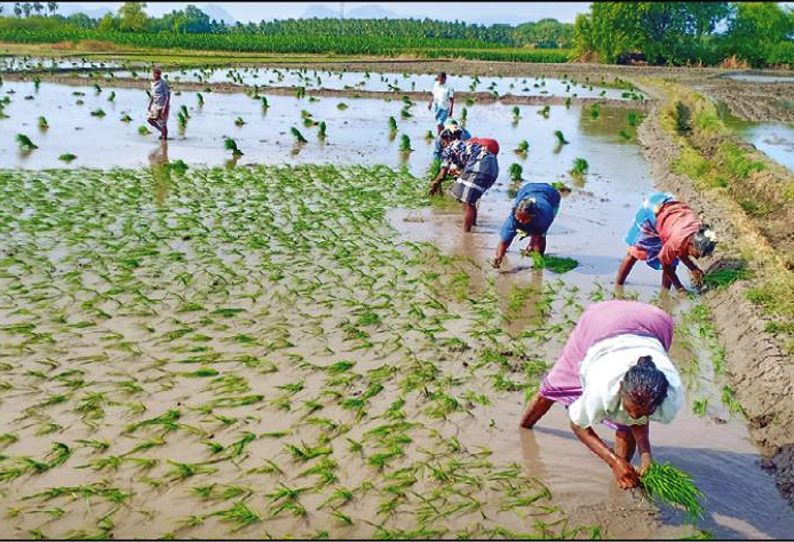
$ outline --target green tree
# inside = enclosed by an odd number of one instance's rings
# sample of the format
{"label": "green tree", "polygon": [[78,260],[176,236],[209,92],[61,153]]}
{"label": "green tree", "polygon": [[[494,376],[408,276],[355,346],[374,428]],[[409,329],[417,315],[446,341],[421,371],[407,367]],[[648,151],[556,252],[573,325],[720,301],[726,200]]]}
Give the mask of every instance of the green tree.
{"label": "green tree", "polygon": [[47,7],[48,11],[51,15],[55,13],[58,9],[59,7],[57,2],[47,2]]}
{"label": "green tree", "polygon": [[123,31],[142,32],[146,30],[147,22],[148,18],[144,10],[147,4],[143,2],[125,2],[119,9],[119,29]]}
{"label": "green tree", "polygon": [[39,16],[44,9],[44,5],[43,4],[38,2],[34,2],[33,4],[32,2],[32,10]]}
{"label": "green tree", "polygon": [[22,10],[26,18],[30,16],[33,7],[32,3],[26,2],[22,4]]}
{"label": "green tree", "polygon": [[724,42],[727,54],[734,54],[739,58],[748,62],[754,67],[762,67],[767,64],[770,51],[775,45],[789,41],[789,37],[794,29],[794,21],[791,13],[786,13],[777,3],[769,2],[738,2],[734,4],[735,14],[729,25],[729,30]]}

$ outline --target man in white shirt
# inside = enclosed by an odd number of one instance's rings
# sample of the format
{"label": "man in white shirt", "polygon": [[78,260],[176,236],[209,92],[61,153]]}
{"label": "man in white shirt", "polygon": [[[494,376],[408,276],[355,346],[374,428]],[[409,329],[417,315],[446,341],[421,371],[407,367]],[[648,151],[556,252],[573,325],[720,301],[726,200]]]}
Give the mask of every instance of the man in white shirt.
{"label": "man in white shirt", "polygon": [[442,132],[447,119],[453,116],[454,100],[454,94],[452,89],[446,85],[447,77],[445,71],[438,75],[432,91],[432,98],[428,105],[428,110],[433,109],[437,125],[437,135]]}

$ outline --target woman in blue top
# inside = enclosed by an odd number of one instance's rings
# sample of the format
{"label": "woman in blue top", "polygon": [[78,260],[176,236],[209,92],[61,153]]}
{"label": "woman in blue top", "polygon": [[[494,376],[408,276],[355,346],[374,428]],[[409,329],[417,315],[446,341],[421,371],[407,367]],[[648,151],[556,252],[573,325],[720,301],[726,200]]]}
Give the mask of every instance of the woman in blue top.
{"label": "woman in blue top", "polygon": [[560,192],[547,183],[526,183],[521,188],[516,197],[510,214],[504,223],[500,233],[500,241],[497,247],[495,257],[492,263],[494,268],[499,268],[509,247],[519,230],[530,237],[530,242],[526,251],[535,251],[542,255],[546,252],[546,233],[554,220],[559,210],[561,199]]}

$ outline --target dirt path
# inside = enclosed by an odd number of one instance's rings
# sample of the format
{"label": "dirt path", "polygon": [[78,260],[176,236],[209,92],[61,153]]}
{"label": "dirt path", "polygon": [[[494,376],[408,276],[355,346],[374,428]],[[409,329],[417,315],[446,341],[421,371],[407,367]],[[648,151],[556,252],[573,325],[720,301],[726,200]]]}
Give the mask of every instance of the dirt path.
{"label": "dirt path", "polygon": [[[736,282],[726,289],[716,290],[704,295],[703,300],[711,311],[726,351],[730,377],[737,390],[737,398],[746,411],[751,435],[765,456],[763,466],[775,474],[779,489],[790,503],[794,506],[794,403],[791,399],[794,392],[794,359],[786,353],[784,346],[763,328],[770,319],[748,300],[745,294],[753,286],[751,281]],[[764,243],[738,207],[721,199],[712,198],[696,190],[689,179],[673,174],[670,169],[670,162],[678,153],[678,147],[659,125],[657,109],[663,105],[664,96],[647,85],[639,85],[653,100],[654,106],[650,114],[637,132],[659,188],[672,191],[690,204],[701,217],[712,226],[720,239],[729,240],[741,238],[752,239],[752,243]]]}

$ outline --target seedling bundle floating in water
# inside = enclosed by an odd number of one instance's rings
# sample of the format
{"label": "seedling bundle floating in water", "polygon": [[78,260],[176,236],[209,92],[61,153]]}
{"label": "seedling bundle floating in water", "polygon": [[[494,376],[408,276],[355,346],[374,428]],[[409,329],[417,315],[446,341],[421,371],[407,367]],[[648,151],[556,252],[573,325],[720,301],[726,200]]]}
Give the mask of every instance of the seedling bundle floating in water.
{"label": "seedling bundle floating in water", "polygon": [[642,487],[653,499],[664,504],[684,508],[688,520],[693,522],[697,519],[703,519],[703,508],[700,501],[706,496],[693,484],[691,475],[667,463],[661,464],[653,462],[641,479]]}

